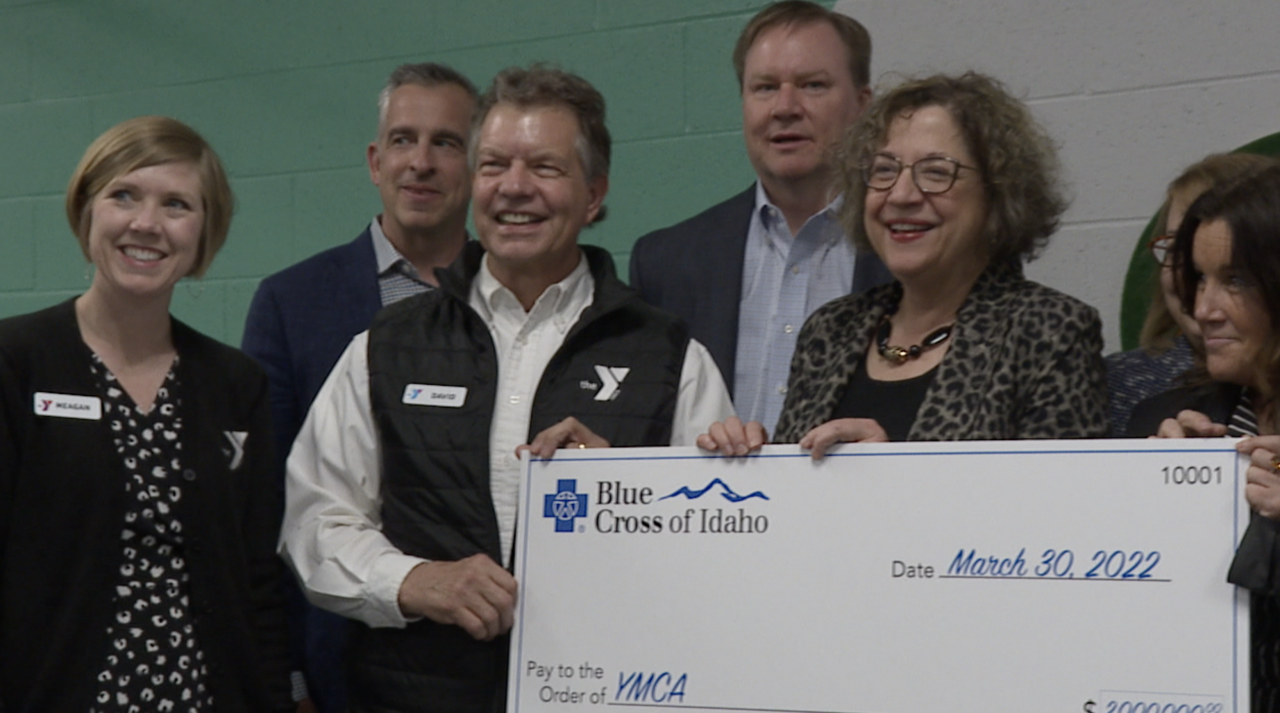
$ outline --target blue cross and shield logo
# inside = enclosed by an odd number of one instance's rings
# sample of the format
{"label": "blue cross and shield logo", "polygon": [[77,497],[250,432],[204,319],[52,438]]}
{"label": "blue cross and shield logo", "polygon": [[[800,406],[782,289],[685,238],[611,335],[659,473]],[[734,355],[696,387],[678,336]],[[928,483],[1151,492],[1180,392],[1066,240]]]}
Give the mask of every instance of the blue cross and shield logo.
{"label": "blue cross and shield logo", "polygon": [[587,516],[588,498],[587,494],[576,492],[576,479],[562,479],[557,481],[557,493],[544,495],[544,518],[555,518],[555,532],[574,532],[576,518]]}

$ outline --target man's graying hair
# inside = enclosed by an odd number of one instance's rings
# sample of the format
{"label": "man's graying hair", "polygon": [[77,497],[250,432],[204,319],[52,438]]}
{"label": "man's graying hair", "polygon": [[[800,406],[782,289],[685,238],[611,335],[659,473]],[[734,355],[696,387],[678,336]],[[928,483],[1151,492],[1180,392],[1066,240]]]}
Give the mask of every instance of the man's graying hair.
{"label": "man's graying hair", "polygon": [[394,91],[403,85],[415,85],[429,88],[442,85],[452,84],[461,88],[474,100],[478,99],[478,91],[472,82],[463,75],[450,67],[441,64],[429,62],[399,65],[390,75],[385,85],[378,95],[378,106],[379,112],[378,133],[380,137],[384,129],[391,96]]}
{"label": "man's graying hair", "polygon": [[[608,176],[611,157],[611,138],[606,125],[606,111],[604,98],[588,81],[577,75],[545,64],[537,63],[527,68],[510,67],[498,73],[490,86],[480,98],[472,122],[468,156],[471,170],[476,171],[476,142],[480,129],[488,115],[497,104],[508,104],[521,108],[548,107],[564,107],[573,113],[577,120],[579,128],[575,146],[588,181]],[[606,211],[602,204],[593,224],[604,220]]]}

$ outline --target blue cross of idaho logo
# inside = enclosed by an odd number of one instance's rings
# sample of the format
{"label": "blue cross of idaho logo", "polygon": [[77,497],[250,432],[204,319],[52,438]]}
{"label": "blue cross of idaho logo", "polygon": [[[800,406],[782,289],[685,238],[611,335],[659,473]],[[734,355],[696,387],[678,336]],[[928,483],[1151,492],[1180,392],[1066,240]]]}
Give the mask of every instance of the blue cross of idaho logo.
{"label": "blue cross of idaho logo", "polygon": [[576,479],[562,479],[557,481],[557,493],[544,495],[544,518],[555,518],[555,532],[573,532],[576,518],[586,517],[588,496],[584,493],[576,493]]}

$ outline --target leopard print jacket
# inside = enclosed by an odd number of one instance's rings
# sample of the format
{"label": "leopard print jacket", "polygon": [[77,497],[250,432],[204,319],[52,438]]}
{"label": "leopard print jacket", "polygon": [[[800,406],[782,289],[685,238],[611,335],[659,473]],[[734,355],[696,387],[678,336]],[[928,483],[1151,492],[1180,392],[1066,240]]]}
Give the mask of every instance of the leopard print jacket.
{"label": "leopard print jacket", "polygon": [[[989,266],[976,282],[958,314],[951,342],[919,409],[907,440],[972,440],[1102,438],[1108,434],[1106,385],[1102,356],[1101,324],[1096,310],[1071,297],[1025,279],[1018,264]],[[785,404],[773,442],[796,443],[807,431],[829,420],[860,360],[865,357],[881,316],[895,312],[903,291],[897,282],[841,298],[820,307],[803,326],[793,357]]]}

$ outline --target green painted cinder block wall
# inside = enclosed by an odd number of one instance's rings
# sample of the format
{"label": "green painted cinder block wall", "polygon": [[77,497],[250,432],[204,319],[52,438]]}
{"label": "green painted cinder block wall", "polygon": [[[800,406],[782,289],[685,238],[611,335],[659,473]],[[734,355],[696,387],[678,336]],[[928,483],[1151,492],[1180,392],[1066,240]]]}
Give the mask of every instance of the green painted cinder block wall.
{"label": "green painted cinder block wall", "polygon": [[390,70],[402,62],[433,60],[450,63],[483,87],[501,67],[538,61],[550,61],[592,80],[607,98],[614,150],[608,220],[584,233],[584,241],[611,249],[625,277],[631,244],[643,233],[679,220],[746,187],[753,177],[741,145],[738,96],[730,58],[735,35],[765,0],[369,0],[359,3],[332,0],[0,0],[0,317],[31,311],[78,294],[87,284],[84,260],[62,214],[63,189],[77,161],[94,136],[122,119],[141,114],[167,114],[192,124],[212,142],[229,168],[239,205],[228,242],[199,290],[178,287],[172,309],[178,317],[216,338],[238,345],[249,300],[261,278],[317,251],[353,239],[380,207],[367,175],[363,152],[375,129],[377,93]]}

